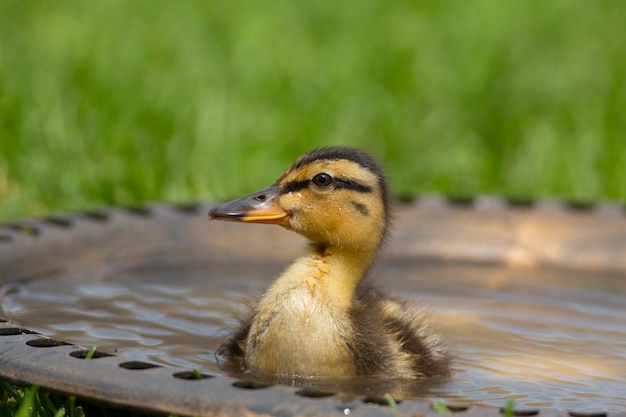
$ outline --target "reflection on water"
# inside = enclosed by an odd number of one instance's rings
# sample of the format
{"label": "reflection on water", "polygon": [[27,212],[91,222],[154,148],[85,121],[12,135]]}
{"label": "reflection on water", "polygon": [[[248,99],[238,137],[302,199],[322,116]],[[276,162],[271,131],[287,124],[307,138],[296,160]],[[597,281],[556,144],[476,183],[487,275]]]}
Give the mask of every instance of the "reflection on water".
{"label": "reflection on water", "polygon": [[[373,279],[384,276],[384,282],[390,293],[414,300],[420,307],[431,310],[433,320],[446,338],[455,355],[455,376],[441,385],[430,382],[401,391],[408,395],[426,391],[437,397],[467,398],[473,402],[500,406],[513,396],[521,406],[572,408],[599,408],[609,411],[626,411],[626,278],[618,276],[548,270],[514,269],[483,265],[435,264],[398,259],[382,261],[373,272]],[[208,261],[200,253],[168,251],[132,258],[118,258],[99,266],[74,268],[72,272],[3,287],[1,303],[2,315],[28,328],[81,345],[97,347],[130,358],[197,369],[201,371],[220,373],[214,353],[229,330],[237,326],[236,313],[245,311],[245,300],[257,298],[269,281],[285,266],[277,263],[248,265]],[[362,381],[361,388],[370,390],[379,385],[386,390],[391,381]]]}

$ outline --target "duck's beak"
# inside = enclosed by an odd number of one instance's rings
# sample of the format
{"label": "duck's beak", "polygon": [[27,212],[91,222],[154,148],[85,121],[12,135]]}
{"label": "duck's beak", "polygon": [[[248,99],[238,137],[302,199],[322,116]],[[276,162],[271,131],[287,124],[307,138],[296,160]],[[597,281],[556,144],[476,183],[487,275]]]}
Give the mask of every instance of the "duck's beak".
{"label": "duck's beak", "polygon": [[214,208],[209,211],[209,219],[235,221],[271,224],[288,225],[288,213],[281,208],[278,204],[278,186],[274,185],[266,188],[257,192],[223,204]]}

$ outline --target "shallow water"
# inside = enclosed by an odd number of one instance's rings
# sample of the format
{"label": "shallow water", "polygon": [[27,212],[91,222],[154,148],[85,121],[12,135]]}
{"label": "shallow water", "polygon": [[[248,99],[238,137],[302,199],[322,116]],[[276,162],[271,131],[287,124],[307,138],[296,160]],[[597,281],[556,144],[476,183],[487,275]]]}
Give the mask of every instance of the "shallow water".
{"label": "shallow water", "polygon": [[[466,398],[475,403],[501,406],[513,396],[519,406],[624,411],[626,407],[626,281],[623,276],[565,271],[509,268],[488,265],[431,263],[413,260],[387,258],[382,260],[372,274],[374,283],[379,282],[393,295],[415,300],[419,308],[428,308],[432,313],[432,320],[447,340],[455,355],[453,377],[441,385],[430,389],[430,395],[438,397]],[[98,345],[99,350],[110,351],[129,358],[220,373],[214,353],[230,330],[237,326],[236,313],[246,311],[244,300],[259,297],[268,282],[284,268],[285,263],[273,262],[252,265],[208,260],[204,254],[185,248],[170,247],[137,256],[114,258],[101,265],[74,268],[69,272],[25,282],[6,285],[2,290],[1,309],[4,317],[46,335],[86,346]]]}

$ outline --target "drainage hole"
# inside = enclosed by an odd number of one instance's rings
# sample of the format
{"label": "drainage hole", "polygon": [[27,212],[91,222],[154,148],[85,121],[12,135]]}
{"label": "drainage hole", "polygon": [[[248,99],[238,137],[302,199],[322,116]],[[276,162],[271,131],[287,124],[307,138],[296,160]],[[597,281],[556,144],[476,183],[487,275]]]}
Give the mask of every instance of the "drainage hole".
{"label": "drainage hole", "polygon": [[308,388],[304,388],[299,390],[295,392],[295,394],[300,396],[312,398],[320,398],[329,397],[335,395],[335,393],[331,392],[317,390]]}
{"label": "drainage hole", "polygon": [[125,210],[130,213],[136,215],[146,217],[152,215],[150,207],[142,205],[137,205],[135,206],[129,206],[125,207]]}
{"label": "drainage hole", "polygon": [[199,372],[196,370],[192,371],[183,371],[174,373],[173,375],[175,378],[187,380],[199,380],[211,378],[215,377],[213,375],[203,374]]}
{"label": "drainage hole", "polygon": [[534,200],[531,198],[516,196],[510,196],[506,198],[506,201],[510,207],[521,209],[530,209],[534,208],[536,204]]}
{"label": "drainage hole", "polygon": [[473,196],[463,195],[450,195],[446,197],[448,203],[453,206],[462,207],[471,207],[474,203],[475,199]]}
{"label": "drainage hole", "polygon": [[[385,396],[373,395],[368,395],[363,398],[363,402],[370,404],[375,404],[385,406],[389,406],[390,404],[386,397]],[[401,403],[401,400],[394,399],[396,403],[397,404]]]}
{"label": "drainage hole", "polygon": [[127,362],[123,362],[118,365],[120,367],[125,369],[134,370],[142,370],[161,367],[157,365],[145,362],[137,361],[129,361]]}
{"label": "drainage hole", "polygon": [[7,227],[16,231],[22,234],[32,236],[38,236],[40,233],[40,229],[32,225],[20,223],[11,223],[13,224],[8,224],[6,225]]}
{"label": "drainage hole", "polygon": [[42,220],[51,225],[66,228],[70,228],[73,224],[71,219],[61,217],[57,216],[50,216],[42,219]]}
{"label": "drainage hole", "polygon": [[26,345],[33,347],[42,348],[53,347],[60,346],[69,345],[69,343],[62,341],[53,339],[43,338],[38,338],[40,339],[35,339],[27,341]]}
{"label": "drainage hole", "polygon": [[0,336],[13,336],[23,334],[38,334],[35,332],[31,331],[27,329],[21,328],[10,327],[8,328],[0,328]]}
{"label": "drainage hole", "polygon": [[[450,412],[460,412],[467,411],[470,407],[469,405],[454,403],[437,403],[439,404]],[[430,407],[434,409],[438,407],[434,405]]]}
{"label": "drainage hole", "polygon": [[593,202],[589,201],[579,200],[568,200],[570,201],[566,201],[566,204],[569,209],[573,211],[577,211],[582,212],[589,211],[593,210],[596,206]]}
{"label": "drainage hole", "polygon": [[[539,414],[539,409],[533,408],[520,408],[516,409],[512,409],[512,415],[515,416],[521,416],[519,417],[528,416],[534,416]],[[500,413],[505,414],[503,413],[509,412],[504,408],[500,408]]]}
{"label": "drainage hole", "polygon": [[267,388],[271,386],[270,384],[252,381],[243,380],[241,381],[237,381],[232,384],[234,387],[246,389],[258,389]]}
{"label": "drainage hole", "polygon": [[[86,359],[87,356],[90,352],[90,350],[81,349],[81,350],[74,351],[69,354],[72,357],[80,359]],[[91,357],[91,359],[95,359],[112,356],[114,355],[107,353],[99,351],[96,350]]]}
{"label": "drainage hole", "polygon": [[196,213],[200,210],[200,206],[201,207],[199,203],[179,203],[181,204],[176,204],[172,207],[176,210],[180,212],[188,214],[192,214]]}
{"label": "drainage hole", "polygon": [[0,234],[0,242],[11,242],[13,240],[11,235]]}
{"label": "drainage hole", "polygon": [[18,335],[22,334],[22,329],[20,328],[4,328],[0,329],[0,336],[9,336]]}
{"label": "drainage hole", "polygon": [[109,214],[103,211],[85,211],[81,214],[85,217],[89,219],[97,221],[104,222],[109,220]]}
{"label": "drainage hole", "polygon": [[578,411],[571,411],[570,410],[569,415],[573,417],[607,417],[608,413],[604,411],[600,410],[580,410]]}

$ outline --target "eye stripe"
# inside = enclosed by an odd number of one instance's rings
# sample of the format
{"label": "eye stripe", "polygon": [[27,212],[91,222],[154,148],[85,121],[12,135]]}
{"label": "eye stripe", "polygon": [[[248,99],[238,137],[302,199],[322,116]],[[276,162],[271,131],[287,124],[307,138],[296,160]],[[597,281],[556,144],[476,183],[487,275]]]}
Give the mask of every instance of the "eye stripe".
{"label": "eye stripe", "polygon": [[354,181],[338,178],[334,178],[336,184],[336,188],[343,188],[352,190],[361,193],[370,193],[373,191],[372,187],[364,185]]}
{"label": "eye stripe", "polygon": [[[352,180],[334,177],[335,189],[347,189],[355,191],[361,193],[370,193],[373,191],[372,187],[364,185]],[[299,181],[291,181],[281,185],[279,193],[281,195],[299,191],[308,187],[310,183],[310,180],[301,180]]]}
{"label": "eye stripe", "polygon": [[303,180],[301,181],[291,181],[281,185],[279,193],[280,195],[287,194],[291,192],[296,192],[308,187],[310,182],[310,180]]}

